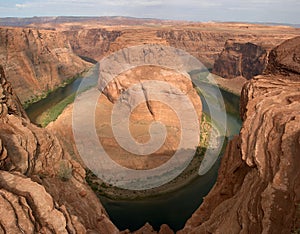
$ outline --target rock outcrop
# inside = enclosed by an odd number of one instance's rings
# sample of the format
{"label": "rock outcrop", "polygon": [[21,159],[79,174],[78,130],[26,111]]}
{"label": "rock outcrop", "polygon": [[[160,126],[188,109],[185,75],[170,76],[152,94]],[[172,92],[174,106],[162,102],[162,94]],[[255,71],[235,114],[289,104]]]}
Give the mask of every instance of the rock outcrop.
{"label": "rock outcrop", "polygon": [[[298,35],[296,29],[294,34],[292,28],[282,27],[271,27],[262,25],[230,23],[201,23],[203,24],[188,25],[181,27],[177,27],[173,29],[165,29],[157,31],[157,36],[166,40],[169,45],[178,48],[185,50],[198,59],[209,68],[213,68],[215,62],[224,48],[225,41],[238,40],[243,42],[240,47],[246,47],[244,53],[244,64],[243,66],[244,74],[249,77],[248,73],[251,73],[249,67],[254,66],[249,63],[257,60],[254,58],[259,58],[260,61],[263,58],[264,54],[263,50],[270,49],[281,43],[285,40]],[[232,57],[232,53],[236,54],[236,51],[229,54],[224,50],[222,58],[226,57],[226,55]],[[230,47],[235,50],[237,47],[232,45],[231,42]],[[222,71],[226,72],[226,69],[233,70],[228,66]],[[248,42],[253,43],[249,45],[244,46],[242,44],[246,44]],[[260,45],[257,49],[253,44]],[[251,51],[250,56],[245,54]],[[236,74],[230,74],[230,76],[234,76]],[[241,54],[242,50],[237,53]],[[236,68],[237,71],[240,68]]]}
{"label": "rock outcrop", "polygon": [[209,23],[198,23],[192,24],[181,22],[168,21],[162,22],[156,20],[150,22],[158,27],[148,26],[145,20],[133,20],[122,26],[116,26],[123,18],[105,18],[101,19],[93,18],[89,19],[83,18],[42,18],[28,19],[21,23],[33,28],[16,28],[4,27],[0,28],[0,62],[4,67],[8,79],[18,94],[22,103],[35,101],[40,97],[91,66],[90,62],[94,63],[111,53],[126,47],[144,44],[158,44],[169,45],[187,51],[198,59],[210,69],[224,46],[225,40],[241,38],[245,42],[251,42],[266,48],[274,47],[283,41],[299,34],[299,30],[288,27],[275,27],[249,24]]}
{"label": "rock outcrop", "polygon": [[[241,116],[243,120],[243,125],[239,136],[235,137],[229,144],[223,157],[216,184],[205,198],[203,203],[188,221],[181,233],[289,233],[299,231],[300,223],[299,205],[300,201],[300,175],[299,171],[300,141],[300,78],[298,71],[299,65],[299,50],[300,46],[299,38],[294,38],[283,43],[271,52],[270,61],[273,61],[269,69],[270,74],[256,77],[244,86],[241,98]],[[282,71],[285,75],[277,73]]]}
{"label": "rock outcrop", "polygon": [[[193,88],[191,80],[183,75],[170,69],[163,68],[155,66],[141,66],[122,73],[111,82],[109,84],[100,97],[95,110],[95,116],[96,120],[101,118],[101,121],[96,121],[95,125],[98,136],[102,145],[111,158],[119,164],[132,169],[147,169],[154,168],[169,160],[178,149],[181,133],[182,135],[178,113],[169,107],[181,106],[181,110],[184,114],[189,112],[189,105],[183,105],[183,96],[187,96],[191,100],[191,104],[196,111],[196,117],[200,124],[202,112],[202,105],[199,97]],[[141,102],[138,106],[133,108],[129,121],[130,133],[137,142],[145,144],[150,140],[149,127],[153,121],[158,121],[162,123],[166,126],[167,134],[164,143],[158,150],[153,153],[145,155],[133,154],[123,149],[117,141],[112,129],[112,125],[116,126],[119,123],[112,123],[112,116],[114,105],[121,96],[123,105],[128,105]],[[73,107],[69,106],[58,118],[55,122],[52,123],[46,128],[55,133],[61,140],[65,142],[65,146],[75,155],[80,158],[76,149],[72,131],[72,115]],[[158,95],[169,96],[168,102],[172,99],[171,103],[153,100],[154,92],[157,99]],[[155,83],[155,81],[161,81],[166,82],[170,85],[169,89],[161,90],[160,83]],[[143,82],[154,81],[151,87],[143,86]],[[124,122],[126,116],[120,112],[117,116],[121,117],[120,122]],[[136,94],[142,90],[144,91],[142,97]],[[129,87],[131,90],[125,92]],[[120,111],[119,108],[113,111]],[[64,128],[60,128],[63,124]]]}
{"label": "rock outcrop", "polygon": [[295,37],[278,46],[271,50],[269,57],[268,65],[266,69],[265,74],[275,74],[273,75],[279,74],[289,76],[289,78],[298,77],[294,75],[299,75],[300,73],[300,46],[299,48],[300,41],[300,37]]}
{"label": "rock outcrop", "polygon": [[261,46],[248,42],[244,43],[238,42],[232,40],[228,40],[225,44],[225,47],[216,60],[213,68],[212,72],[224,78],[234,78],[240,76],[250,79],[257,75],[262,74],[266,66],[267,62],[267,56],[268,54],[266,49]]}
{"label": "rock outcrop", "polygon": [[[135,169],[147,169],[154,168],[169,160],[178,149],[183,130],[181,124],[186,128],[183,123],[184,119],[180,119],[180,115],[174,111],[176,106],[181,106],[180,112],[189,113],[191,106],[195,111],[195,123],[190,123],[189,127],[193,124],[195,132],[200,123],[202,112],[202,106],[200,98],[194,89],[191,80],[185,76],[172,70],[155,66],[140,66],[121,74],[108,85],[104,92],[105,96],[101,98],[95,112],[97,116],[101,117],[101,122],[97,120],[96,127],[98,135],[103,146],[113,159],[121,165]],[[111,120],[113,107],[119,98],[122,98],[120,108],[129,105],[132,110],[130,117],[130,134],[134,137],[137,142],[145,144],[150,140],[149,127],[153,121],[157,121],[165,125],[167,134],[164,143],[158,150],[153,153],[145,155],[136,155],[128,154],[116,141],[116,132],[112,135],[112,124],[118,125]],[[119,108],[119,120],[122,123],[126,115],[125,110],[123,114]],[[185,101],[184,97],[188,97],[191,102],[190,105]],[[162,87],[167,83],[169,87]],[[135,103],[141,103],[135,107]],[[197,137],[200,134],[198,129]],[[147,81],[151,82],[147,86]],[[163,101],[160,97],[164,97]],[[163,81],[163,83],[158,82]]]}
{"label": "rock outcrop", "polygon": [[109,51],[111,43],[113,43],[117,38],[121,36],[121,31],[115,30],[110,31],[100,28],[94,28],[90,29],[69,30],[64,32],[64,33],[68,39],[73,50],[76,54],[87,60],[92,59],[97,62]]}
{"label": "rock outcrop", "polygon": [[[299,169],[300,142],[299,109],[299,38],[288,41],[271,51],[265,75],[257,77],[245,85],[242,95],[241,114],[244,122],[241,134],[229,143],[222,162],[217,183],[204,202],[187,223],[181,233],[227,233],[247,232],[252,233],[285,233],[299,229],[300,225],[299,207],[300,201]],[[117,229],[109,220],[98,199],[84,181],[85,173],[81,165],[73,159],[57,139],[48,130],[62,131],[61,126],[71,123],[60,117],[56,128],[50,125],[47,130],[38,128],[29,121],[10,85],[4,77],[3,70],[0,70],[0,105],[0,210],[8,215],[0,217],[0,231],[10,233],[23,232],[56,233],[75,232],[82,233],[86,232],[117,233]],[[156,30],[140,27],[138,38],[136,28],[118,30],[113,33],[102,30],[89,31],[81,28],[82,35],[72,30],[45,30],[10,28],[1,28],[0,60],[4,65],[10,80],[21,96],[23,102],[59,85],[66,79],[91,66],[76,55],[98,59],[101,53],[110,53],[126,46],[150,42],[170,45],[188,51],[206,64],[211,65],[223,47],[224,42],[231,38],[242,37],[256,44],[260,41],[267,40],[270,46],[290,37],[300,31],[281,28],[271,29],[265,36],[265,27],[249,29],[250,25],[225,25],[208,24],[197,30],[198,25],[183,25],[179,30],[167,28]],[[66,125],[61,138],[62,142],[72,141],[72,125]],[[257,53],[252,54],[260,67],[263,55],[262,50],[250,45]],[[151,109],[155,109],[155,102],[150,105],[141,107],[143,111],[147,111],[147,117],[153,118]],[[248,78],[252,73],[246,63],[244,71]],[[141,232],[154,232],[148,224]],[[87,38],[92,42],[80,42],[81,38]],[[165,226],[161,231],[170,232]],[[75,150],[71,144],[70,151]],[[99,50],[95,51],[94,44]],[[70,114],[71,107],[67,107]]]}
{"label": "rock outcrop", "polygon": [[118,233],[117,229],[109,220],[105,212],[98,199],[85,182],[85,170],[64,151],[57,139],[46,130],[41,129],[30,123],[20,104],[19,100],[4,76],[3,68],[1,66],[0,71],[1,112],[0,121],[0,204],[1,214],[6,214],[0,216],[0,232],[7,233],[85,233],[89,231],[95,231],[92,233]]}
{"label": "rock outcrop", "polygon": [[84,61],[75,54],[73,52],[70,44],[66,36],[59,32],[48,30],[41,30],[26,28],[0,28],[0,62],[3,66],[6,73],[7,78],[13,85],[14,90],[16,91],[22,103],[35,101],[34,100],[38,97],[61,85],[69,79],[71,79],[78,74],[89,68],[91,64]]}

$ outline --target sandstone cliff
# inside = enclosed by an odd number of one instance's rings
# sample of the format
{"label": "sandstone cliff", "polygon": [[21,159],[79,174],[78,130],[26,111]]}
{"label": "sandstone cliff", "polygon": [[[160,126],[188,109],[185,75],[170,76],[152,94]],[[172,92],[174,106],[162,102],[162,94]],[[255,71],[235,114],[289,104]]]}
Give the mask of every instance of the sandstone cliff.
{"label": "sandstone cliff", "polygon": [[117,229],[108,219],[106,213],[97,198],[85,182],[85,171],[76,161],[72,160],[68,153],[63,150],[58,140],[45,129],[41,129],[30,123],[10,85],[7,81],[4,75],[2,66],[0,69],[0,93],[1,97],[0,104],[0,205],[1,214],[0,219],[0,233],[85,233],[89,231],[95,231],[92,233],[118,233]]}
{"label": "sandstone cliff", "polygon": [[76,55],[73,52],[69,42],[64,34],[50,30],[41,30],[25,28],[0,28],[0,62],[4,67],[8,80],[12,83],[13,87],[18,94],[22,103],[33,101],[37,97],[60,85],[69,79],[89,68],[91,65],[81,59]]}
{"label": "sandstone cliff", "polygon": [[[299,64],[299,38],[294,38],[283,43],[271,52],[270,61],[273,61],[269,70],[271,74],[256,77],[244,86],[241,98],[241,116],[243,120],[243,125],[239,136],[235,137],[229,144],[223,157],[217,182],[200,207],[187,222],[184,229],[179,233],[291,233],[300,229],[300,215],[299,211],[300,197],[300,175],[299,171],[300,141],[300,77],[298,72]],[[277,73],[284,70],[284,75]]]}
{"label": "sandstone cliff", "polygon": [[[30,28],[14,28],[4,27],[0,28],[0,61],[3,65],[8,78],[17,92],[22,103],[35,101],[39,96],[60,85],[70,78],[90,67],[89,62],[96,62],[108,54],[126,47],[144,44],[161,44],[168,45],[185,50],[197,58],[209,68],[212,67],[227,40],[232,39],[242,38],[244,42],[251,42],[269,48],[276,46],[284,40],[299,35],[299,30],[287,27],[274,27],[248,24],[202,23],[189,24],[182,22],[167,21],[163,23],[155,20],[155,27],[141,23],[137,24],[135,20],[127,25],[117,26],[115,22],[120,22],[119,18],[108,19],[107,24],[103,21],[95,19],[88,20],[84,18],[80,19],[64,18],[66,19],[54,18],[40,19],[36,18]],[[244,63],[248,72],[252,64]]]}
{"label": "sandstone cliff", "polygon": [[[300,155],[299,148],[299,51],[299,41],[291,40],[271,51],[269,57],[268,74],[255,79],[245,86],[242,97],[242,116],[245,121],[241,134],[230,143],[222,163],[217,184],[194,215],[188,222],[183,232],[187,233],[224,232],[224,230],[232,233],[245,232],[288,232],[300,227],[299,212],[296,208],[300,202],[299,193],[299,175],[297,171],[299,164],[296,156]],[[81,233],[87,230],[101,230],[112,233],[118,231],[107,218],[99,202],[84,182],[84,170],[62,148],[57,139],[46,130],[39,129],[29,122],[10,86],[1,74],[1,105],[0,144],[1,190],[2,208],[10,215],[8,219],[1,217],[1,229],[14,233],[20,230],[35,230],[41,232],[53,231],[62,232],[76,230]],[[89,65],[73,54],[71,46],[81,56],[94,56],[109,49],[108,53],[124,47],[129,42],[133,45],[137,42],[142,43],[148,41],[141,30],[138,38],[134,41],[136,29],[129,30],[120,36],[112,37],[114,41],[110,43],[110,39],[103,40],[103,31],[99,30],[94,33],[100,38],[92,43],[68,39],[72,37],[81,39],[80,34],[64,33],[47,30],[19,29],[1,28],[1,57],[10,80],[21,95],[21,101],[36,94],[31,87],[38,90],[38,94],[47,89],[61,83],[63,79],[81,71]],[[148,36],[156,35],[153,41],[172,45],[187,50],[197,57],[206,59],[208,64],[212,63],[228,38],[233,37],[232,33],[207,33],[207,41],[201,38],[201,32],[191,33],[186,29],[181,29],[172,36],[173,30],[165,29],[158,33],[154,30]],[[268,32],[266,37],[261,36],[259,40],[270,40],[272,45],[292,36],[284,32],[279,34]],[[234,37],[244,36],[248,26],[243,27]],[[208,38],[223,38],[208,45]],[[93,43],[101,48],[93,55]],[[257,38],[256,33],[248,33],[246,38]],[[82,38],[90,38],[89,33],[85,30]],[[262,28],[259,35],[264,35],[266,31]],[[48,86],[44,85],[43,76],[47,80]],[[15,69],[24,75],[16,74]],[[70,137],[72,133],[63,133]]]}
{"label": "sandstone cliff", "polygon": [[121,36],[121,31],[117,30],[108,31],[104,29],[100,28],[94,28],[90,29],[69,30],[64,32],[70,43],[74,52],[78,55],[86,59],[91,58],[97,62],[108,52],[110,48],[110,44],[114,42],[117,38]]}
{"label": "sandstone cliff", "polygon": [[293,78],[294,75],[299,75],[300,73],[300,46],[299,48],[300,41],[300,37],[297,37],[286,41],[283,44],[279,45],[273,49],[270,53],[269,58],[268,65],[266,69],[265,74],[277,74],[286,75],[290,77],[288,78]]}
{"label": "sandstone cliff", "polygon": [[267,50],[261,46],[248,42],[244,43],[238,42],[232,40],[228,40],[225,44],[225,47],[216,60],[213,68],[212,72],[224,78],[232,78],[240,76],[250,79],[257,75],[262,74],[266,66],[267,62]]}
{"label": "sandstone cliff", "polygon": [[[184,28],[179,26],[173,29],[157,30],[157,36],[166,40],[169,45],[187,51],[198,59],[209,68],[213,67],[215,61],[224,48],[225,42],[229,40],[238,40],[244,43],[250,42],[261,45],[263,49],[259,49],[248,44],[248,49],[242,53],[251,51],[250,55],[245,56],[243,66],[247,68],[248,74],[250,67],[254,66],[250,63],[261,55],[263,58],[263,50],[266,48],[270,49],[287,39],[299,35],[299,31],[291,28],[277,27],[271,27],[260,25],[225,23],[204,23],[202,24],[188,25]],[[232,71],[230,64],[223,69],[224,73],[228,69]],[[237,47],[230,44],[231,48],[236,52]],[[225,52],[222,57],[226,56],[227,52]],[[243,52],[240,49],[238,53]],[[240,47],[243,47],[241,43]],[[231,74],[232,76],[236,74]]]}

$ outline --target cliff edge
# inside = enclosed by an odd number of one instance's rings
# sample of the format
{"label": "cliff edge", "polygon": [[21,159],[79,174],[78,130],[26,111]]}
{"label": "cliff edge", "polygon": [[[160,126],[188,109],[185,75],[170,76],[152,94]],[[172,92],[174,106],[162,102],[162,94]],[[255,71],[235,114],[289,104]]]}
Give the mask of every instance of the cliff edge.
{"label": "cliff edge", "polygon": [[288,233],[299,231],[300,225],[300,174],[299,170],[300,162],[300,89],[299,60],[300,38],[297,37],[286,41],[274,49],[270,53],[268,68],[266,74],[258,76],[246,84],[243,88],[241,99],[241,116],[243,120],[243,125],[239,135],[230,142],[223,157],[217,181],[210,193],[205,197],[204,202],[188,221],[185,227],[180,233]]}
{"label": "cliff edge", "polygon": [[118,233],[117,229],[108,218],[106,213],[97,198],[84,180],[85,176],[85,170],[65,152],[56,138],[46,130],[31,124],[21,106],[18,98],[7,81],[2,67],[0,67],[0,181],[0,210],[3,215],[0,216],[0,233],[83,233],[94,231],[93,233],[99,233],[101,229],[105,233]]}

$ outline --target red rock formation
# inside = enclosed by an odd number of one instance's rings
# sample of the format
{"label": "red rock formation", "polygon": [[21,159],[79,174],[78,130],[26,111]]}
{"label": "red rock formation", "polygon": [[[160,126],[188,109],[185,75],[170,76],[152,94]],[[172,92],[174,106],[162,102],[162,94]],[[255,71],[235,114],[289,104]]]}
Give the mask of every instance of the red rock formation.
{"label": "red rock formation", "polygon": [[[279,74],[273,75],[258,76],[244,86],[241,98],[241,116],[244,122],[239,136],[233,139],[228,146],[220,167],[217,182],[200,207],[187,222],[184,229],[179,233],[290,233],[300,228],[299,206],[300,202],[300,175],[299,171],[300,163],[299,159],[300,153],[300,77],[297,71],[299,64],[294,58],[299,56],[299,38],[286,41],[275,49],[273,53],[279,57],[269,59],[289,68],[289,74],[284,76]],[[270,72],[275,73],[281,69],[272,65]],[[289,54],[284,51],[296,51]]]}
{"label": "red rock formation", "polygon": [[280,74],[290,76],[291,79],[294,74],[300,74],[300,49],[299,45],[300,41],[300,37],[295,37],[276,47],[270,52],[269,58],[268,65],[266,69],[265,74]]}
{"label": "red rock formation", "polygon": [[247,42],[247,43],[236,42],[232,40],[228,40],[225,44],[225,47],[214,64],[213,70],[212,72],[224,78],[232,78],[240,76],[250,79],[257,75],[262,74],[266,66],[267,62],[267,50],[261,46],[256,45],[252,43]]}
{"label": "red rock formation", "polygon": [[182,30],[161,30],[157,32],[157,36],[166,39],[169,45],[178,48],[182,49],[188,52],[192,55],[200,60],[204,64],[208,67],[211,67],[218,54],[222,49],[225,41],[232,36],[227,32],[218,33],[220,32],[214,32],[209,30],[205,31],[195,30]]}
{"label": "red rock formation", "polygon": [[90,29],[86,29],[76,30],[65,31],[64,33],[67,37],[71,45],[74,52],[78,55],[84,58],[92,58],[97,62],[108,52],[110,48],[110,44],[116,40],[117,38],[121,36],[121,31],[108,31],[104,29],[100,28],[94,28]]}
{"label": "red rock formation", "polygon": [[[291,40],[289,46],[282,44],[270,54],[269,75],[256,78],[244,87],[242,102],[242,115],[245,121],[240,136],[230,143],[224,156],[217,183],[202,205],[188,222],[182,232],[187,233],[216,232],[227,233],[287,232],[300,227],[300,219],[297,207],[300,202],[299,193],[299,147],[299,75],[299,48],[298,42]],[[8,215],[1,217],[0,229],[12,234],[20,230],[43,232],[65,232],[93,230],[105,233],[113,233],[118,231],[108,219],[98,200],[83,180],[84,170],[80,165],[70,158],[69,154],[63,150],[57,139],[47,131],[36,127],[29,122],[10,86],[1,74],[0,91],[1,96],[0,141],[0,175],[1,211]],[[29,88],[33,87],[40,92],[61,83],[63,79],[76,73],[89,66],[73,54],[67,38],[59,32],[44,30],[1,28],[1,56],[11,81],[20,93],[23,101],[35,93]],[[154,41],[167,42],[171,45],[187,50],[199,58],[207,58],[207,64],[211,63],[223,46],[224,41],[233,36],[232,31],[237,30],[236,26],[228,26],[228,32],[203,33],[190,33],[189,29],[182,29],[172,35],[173,30],[163,30]],[[121,48],[135,36],[135,28],[123,38],[119,37],[110,46],[111,51]],[[265,38],[260,31],[261,41],[275,38],[272,44],[292,36],[294,31],[287,35],[285,31],[277,34],[268,33]],[[91,43],[82,43],[77,47],[72,43],[78,54],[85,50],[87,56],[93,53]],[[233,37],[260,38],[254,33],[248,33],[248,29],[238,29]],[[137,40],[140,44],[147,41],[141,32]],[[93,38],[95,45],[99,42]],[[103,51],[108,50],[105,44]],[[39,81],[45,76],[45,80]],[[43,211],[49,211],[46,215]]]}
{"label": "red rock formation", "polygon": [[32,23],[31,28],[12,28],[4,27],[0,29],[0,38],[1,42],[0,49],[0,61],[3,65],[8,77],[19,96],[22,103],[33,101],[35,98],[60,85],[68,79],[88,68],[90,65],[78,57],[78,55],[90,62],[94,62],[102,58],[109,53],[114,52],[125,47],[151,43],[168,45],[185,50],[197,58],[210,69],[218,55],[222,50],[226,40],[231,39],[241,38],[246,42],[250,41],[256,44],[267,44],[268,48],[276,45],[287,39],[299,34],[299,30],[287,27],[274,27],[258,25],[244,24],[207,23],[189,24],[182,22],[167,21],[163,23],[153,20],[157,27],[149,26],[142,20],[138,24],[136,19],[128,22],[128,26],[115,26],[122,18],[95,19],[77,18],[59,18],[25,19],[24,24]]}
{"label": "red rock formation", "polygon": [[106,233],[118,233],[117,228],[111,223],[106,214],[98,199],[85,182],[85,171],[76,161],[72,160],[69,154],[63,150],[58,140],[45,129],[41,129],[30,123],[26,117],[18,99],[4,76],[3,68],[1,66],[0,71],[0,94],[1,98],[0,103],[1,110],[0,123],[0,206],[1,214],[6,214],[0,216],[0,232],[7,233],[16,233],[20,232],[33,233],[84,233],[88,231],[92,231]]}
{"label": "red rock formation", "polygon": [[[176,106],[181,106],[182,112],[188,112],[188,106],[182,106],[182,96],[189,97],[198,117],[199,125],[201,120],[202,110],[202,104],[199,97],[193,88],[191,80],[180,73],[172,70],[155,66],[140,66],[122,73],[111,82],[109,84],[99,99],[95,112],[96,120],[101,116],[101,121],[96,121],[96,130],[102,145],[111,158],[121,165],[129,168],[138,169],[144,169],[155,168],[170,159],[174,154],[178,148],[182,131],[177,113],[164,103],[146,99],[150,96],[153,100],[153,90],[156,90],[157,96],[162,95],[170,97],[173,101],[168,104],[172,107]],[[146,155],[135,155],[124,150],[117,141],[112,131],[112,113],[115,101],[120,97],[121,93],[126,94],[122,100],[127,105],[137,102],[142,102],[132,112],[130,116],[130,134],[139,142],[144,144],[150,139],[149,130],[150,124],[154,121],[160,121],[167,127],[167,135],[163,145],[156,152]],[[80,155],[77,153],[72,130],[72,117],[73,105],[71,105],[60,115],[56,121],[48,125],[46,128],[55,133],[58,138],[63,141],[65,146],[75,155],[80,159]],[[163,90],[159,87],[154,87],[162,84],[151,84],[151,88],[147,86],[143,87],[142,82],[150,81],[163,81],[168,83],[174,89],[167,90]],[[141,96],[135,96],[131,94],[143,88],[144,95],[140,101]],[[128,92],[128,98],[125,90],[135,85],[134,91]],[[125,113],[117,113],[123,118]],[[177,93],[176,89],[180,90],[183,94]]]}
{"label": "red rock formation", "polygon": [[[169,45],[178,48],[185,50],[198,59],[209,68],[212,68],[216,59],[222,51],[227,40],[238,40],[244,43],[251,42],[254,44],[259,45],[264,49],[255,48],[255,46],[248,45],[246,48],[250,48],[247,52],[252,51],[250,56],[244,53],[243,64],[243,73],[249,78],[249,67],[253,67],[246,60],[255,61],[255,57],[261,60],[260,55],[263,56],[263,50],[265,49],[272,48],[285,40],[298,35],[297,28],[293,34],[294,29],[285,27],[271,27],[262,25],[230,23],[203,23],[201,24],[178,26],[174,29],[161,29],[157,31],[157,36],[166,40]],[[226,73],[226,69],[233,69],[228,66],[222,70]],[[225,50],[223,58],[227,52]],[[230,62],[234,64],[234,60]],[[241,68],[236,68],[237,71]],[[232,76],[236,74],[231,74]]]}
{"label": "red rock formation", "polygon": [[52,89],[60,85],[69,79],[89,68],[92,65],[84,61],[74,54],[69,42],[65,36],[59,32],[48,30],[40,30],[24,28],[0,28],[0,61],[3,65],[6,72],[7,78],[13,85],[13,87],[18,94],[21,102],[30,101]]}

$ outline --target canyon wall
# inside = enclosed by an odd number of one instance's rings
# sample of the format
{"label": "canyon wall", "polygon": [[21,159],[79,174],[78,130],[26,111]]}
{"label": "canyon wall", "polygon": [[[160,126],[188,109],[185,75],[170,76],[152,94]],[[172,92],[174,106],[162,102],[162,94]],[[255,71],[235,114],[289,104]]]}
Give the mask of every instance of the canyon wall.
{"label": "canyon wall", "polygon": [[240,76],[250,79],[257,75],[262,74],[266,67],[267,61],[267,57],[268,53],[266,49],[261,46],[251,43],[247,42],[245,43],[237,42],[233,40],[229,40],[225,42],[225,47],[222,51],[219,56],[216,60],[213,68],[212,73],[216,74],[224,78],[234,78]]}
{"label": "canyon wall", "polygon": [[41,30],[26,28],[0,28],[0,62],[3,66],[7,76],[7,78],[12,84],[22,103],[34,101],[37,97],[57,87],[68,80],[88,69],[91,65],[81,59],[76,55],[73,52],[69,42],[63,34],[50,30]]}
{"label": "canyon wall", "polygon": [[[147,35],[155,42],[164,43],[186,50],[202,60],[208,65],[212,64],[228,39],[241,36],[257,45],[259,40],[267,41],[268,45],[260,45],[268,51],[270,46],[290,37],[296,32],[288,33],[290,29],[284,30],[279,33],[261,31],[257,32],[248,32],[248,26],[241,26],[240,32],[195,32],[185,29],[176,30],[160,29],[143,34],[142,30],[137,38],[136,30],[107,35],[103,30],[75,32],[66,30],[60,31],[12,28],[0,28],[0,60],[3,64],[9,80],[21,98],[17,98],[1,69],[0,88],[1,95],[0,116],[0,200],[2,212],[6,212],[8,216],[0,217],[0,228],[4,232],[33,231],[46,233],[50,231],[59,233],[72,232],[101,231],[105,233],[119,232],[109,220],[97,198],[84,181],[85,171],[62,147],[60,142],[47,130],[41,129],[30,123],[20,104],[60,84],[69,78],[92,66],[77,56],[90,57],[95,60],[101,57],[101,53],[110,53],[130,44],[149,42]],[[299,60],[299,38],[287,41],[270,52],[269,61],[264,75],[256,77],[243,88],[240,112],[244,122],[240,135],[229,143],[220,168],[218,181],[201,206],[187,223],[181,233],[238,233],[242,232],[249,233],[286,233],[300,228],[299,203],[300,205],[299,164],[300,135]],[[85,37],[92,42],[81,42]],[[148,225],[145,230],[152,231]],[[255,51],[262,52],[257,47]],[[95,51],[94,44],[99,50]]]}
{"label": "canyon wall", "polygon": [[[3,66],[9,80],[18,94],[22,103],[31,103],[60,85],[91,67],[91,63],[95,63],[107,55],[126,47],[147,44],[160,44],[172,46],[186,51],[193,55],[208,67],[212,68],[214,63],[227,40],[240,38],[245,42],[261,45],[263,49],[273,47],[285,40],[299,34],[299,30],[288,27],[274,27],[258,25],[244,24],[208,23],[189,24],[181,22],[176,23],[172,21],[161,24],[157,23],[156,27],[140,24],[116,26],[112,18],[109,25],[103,25],[96,21],[87,21],[83,19],[72,23],[69,18],[65,23],[57,22],[50,18],[45,21],[27,26],[33,28],[18,28],[0,27],[0,61]],[[259,56],[258,63],[255,58],[257,50],[253,50],[250,56],[243,60],[243,72],[238,72],[249,78],[252,74],[249,68],[253,67],[252,61],[263,66],[263,56]],[[221,75],[227,73],[220,62]],[[228,67],[233,62],[229,60]],[[239,73],[234,72],[233,76]]]}
{"label": "canyon wall", "polygon": [[211,67],[217,57],[218,53],[222,50],[225,41],[233,35],[227,32],[217,33],[219,32],[212,32],[209,30],[205,31],[191,30],[161,30],[157,32],[157,36],[163,38],[167,41],[169,45],[186,51],[198,59],[209,68]]}
{"label": "canyon wall", "polygon": [[[291,57],[284,58],[289,52],[294,52],[290,50],[287,52],[279,52],[281,53],[280,57],[277,53],[277,50],[271,50],[275,47],[273,42],[278,39],[278,37],[273,39],[266,36],[265,40],[253,40],[253,38],[249,38],[245,40],[245,37],[239,37],[235,39],[230,39],[226,42],[223,50],[218,56],[215,61],[212,72],[213,73],[222,77],[231,79],[237,77],[244,77],[249,80],[255,76],[263,74],[266,69],[268,70],[266,72],[274,71],[279,69],[283,69],[286,63],[290,63],[290,61],[286,61],[286,59]],[[269,63],[268,59],[275,60]],[[277,63],[280,60],[282,64]],[[275,66],[271,66],[272,63]],[[267,64],[269,66],[267,69]]]}
{"label": "canyon wall", "polygon": [[291,233],[300,229],[300,176],[299,169],[300,163],[299,159],[300,153],[300,95],[299,91],[300,85],[299,66],[300,36],[283,43],[270,52],[270,63],[268,67],[268,74],[257,76],[243,87],[241,98],[241,117],[243,121],[243,125],[239,135],[230,142],[222,159],[217,182],[200,207],[187,222],[184,229],[179,233]]}
{"label": "canyon wall", "polygon": [[64,32],[64,33],[68,39],[73,50],[76,54],[86,59],[93,59],[97,62],[108,52],[110,48],[110,44],[116,40],[117,38],[121,36],[121,31],[116,30],[108,31],[104,29],[100,28],[94,28],[90,29],[86,29],[70,30]]}
{"label": "canyon wall", "polygon": [[[178,48],[185,50],[198,59],[209,68],[213,68],[215,61],[218,59],[221,52],[221,60],[225,56],[222,52],[225,43],[229,46],[228,42],[232,40],[238,40],[244,43],[250,42],[254,44],[258,44],[265,48],[270,49],[279,44],[285,40],[297,35],[297,30],[293,33],[294,29],[286,27],[268,27],[260,25],[220,23],[209,23],[205,24],[193,25],[193,27],[180,28],[160,30],[157,32],[157,36],[165,39],[169,45]],[[259,56],[254,53],[264,54],[257,48],[249,48],[252,45],[248,45],[247,49],[238,51],[245,54],[250,51],[252,51],[250,56],[245,57],[243,66],[253,67],[252,62],[254,61],[252,56],[257,57]],[[233,64],[227,64],[230,65],[223,69],[224,72]],[[233,51],[237,52],[236,47],[230,44],[231,48],[235,48]],[[241,43],[240,47],[243,47]],[[232,74],[233,77],[236,74]],[[215,73],[219,75],[218,72]]]}
{"label": "canyon wall", "polygon": [[265,71],[265,74],[269,74],[278,75],[278,74],[288,76],[290,80],[294,78],[292,77],[298,77],[294,75],[300,75],[300,49],[299,45],[300,41],[300,37],[298,37],[291,40],[288,40],[284,43],[274,48],[270,53],[269,58],[268,65]]}
{"label": "canyon wall", "polygon": [[88,232],[97,233],[118,233],[117,229],[108,218],[101,204],[96,196],[85,182],[85,171],[78,162],[74,161],[66,151],[64,151],[56,137],[46,130],[37,127],[28,120],[19,100],[12,89],[11,85],[7,81],[2,67],[0,67],[0,93],[1,95],[0,106],[0,206],[1,214],[6,214],[0,216],[0,233],[84,233]]}

